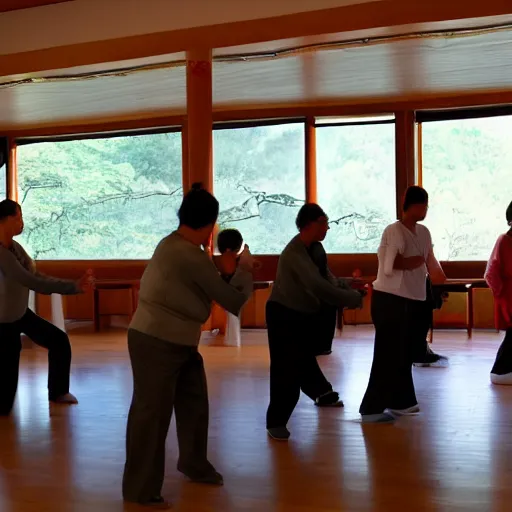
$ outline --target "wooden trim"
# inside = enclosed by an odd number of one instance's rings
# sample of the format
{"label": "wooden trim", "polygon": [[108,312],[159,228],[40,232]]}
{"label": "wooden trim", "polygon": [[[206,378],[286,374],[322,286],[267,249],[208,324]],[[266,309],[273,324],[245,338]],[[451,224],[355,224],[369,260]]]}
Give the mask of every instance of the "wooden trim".
{"label": "wooden trim", "polygon": [[365,121],[363,117],[361,121],[353,122],[347,122],[339,121],[341,122],[323,123],[315,123],[315,127],[319,129],[323,128],[336,127],[359,126],[382,125],[390,124],[394,124],[395,120],[391,119],[383,121]]}
{"label": "wooden trim", "polygon": [[35,137],[21,137],[16,140],[18,146],[29,144],[45,142],[60,142],[97,139],[104,139],[129,136],[141,136],[148,135],[165,134],[181,132],[182,126],[166,127],[151,128],[119,131],[107,131],[76,134],[61,135],[57,136]]}
{"label": "wooden trim", "polygon": [[73,0],[2,0],[0,3],[0,12],[6,12],[33,8],[55,4],[69,2]]}
{"label": "wooden trim", "polygon": [[189,144],[188,123],[185,121],[183,125],[181,133],[182,137],[182,178],[183,194],[185,194],[189,191],[191,183],[190,184],[189,161]]}
{"label": "wooden trim", "polygon": [[485,107],[476,107],[464,109],[454,109],[432,110],[416,112],[416,121],[419,123],[444,121],[472,119],[508,116],[512,116],[512,105],[497,105],[499,106]]}
{"label": "wooden trim", "polygon": [[[41,272],[63,278],[75,279],[81,277],[88,269],[92,269],[98,279],[139,279],[142,275],[147,264],[147,260],[102,260],[98,261],[78,260],[73,261],[39,260],[36,265]],[[328,254],[330,267],[335,275],[344,276],[350,276],[355,268],[359,268],[364,276],[376,276],[378,264],[377,254]],[[458,279],[481,278],[485,270],[486,261],[460,261],[458,262],[441,262],[446,274],[449,278]],[[255,280],[264,281],[275,280],[279,255],[256,255],[257,259],[263,264],[255,275]]]}
{"label": "wooden trim", "polygon": [[395,135],[396,161],[396,197],[397,217],[401,219],[403,198],[408,187],[415,184],[416,178],[416,150],[414,111],[396,112]]}
{"label": "wooden trim", "polygon": [[417,160],[417,184],[422,187],[423,185],[423,135],[422,131],[423,131],[421,123],[416,123],[416,140],[417,146],[416,150]]}
{"label": "wooden trim", "polygon": [[293,124],[304,123],[305,119],[304,117],[286,117],[284,118],[275,119],[263,118],[253,119],[249,120],[227,121],[217,122],[214,118],[213,130],[225,130],[249,128],[268,126],[286,125]]}
{"label": "wooden trim", "polygon": [[8,140],[8,150],[9,154],[7,164],[7,198],[11,199],[17,202],[18,200],[18,183],[17,160],[17,146],[16,142],[13,138],[9,137]]}
{"label": "wooden trim", "polygon": [[326,101],[317,101],[295,105],[257,106],[250,108],[245,105],[232,105],[224,109],[220,106],[214,107],[213,122],[255,119],[267,119],[293,117],[335,117],[389,114],[394,112],[413,111],[430,109],[467,108],[485,105],[502,105],[512,103],[512,89],[496,91],[461,92],[446,94],[422,94],[407,96],[364,98],[348,98]]}
{"label": "wooden trim", "polygon": [[315,203],[318,201],[317,188],[317,165],[316,142],[316,130],[314,117],[308,117],[304,123],[305,131],[305,175],[306,201],[309,203]]}
{"label": "wooden trim", "polygon": [[321,10],[291,14],[275,17],[190,28],[61,46],[0,56],[0,67],[4,76],[32,73],[41,71],[136,59],[185,51],[197,47],[220,48],[276,40],[387,27],[506,15],[510,14],[510,0],[494,0],[465,2],[462,9],[460,2],[448,2],[444,0],[431,0],[427,2],[412,2],[408,0],[376,1]]}
{"label": "wooden trim", "polygon": [[12,130],[6,130],[5,133],[15,139],[54,137],[66,137],[72,135],[76,135],[99,134],[109,132],[114,132],[125,133],[132,131],[139,131],[164,128],[172,129],[182,125],[186,116],[181,114],[172,116],[163,116],[142,118],[138,117],[131,119],[116,119],[96,121],[89,124],[78,124],[55,126],[46,126]]}
{"label": "wooden trim", "polygon": [[[369,100],[354,99],[341,101],[319,102],[313,104],[268,106],[264,108],[247,108],[247,106],[232,106],[225,110],[214,109],[212,122],[242,122],[283,118],[303,119],[307,117],[335,117],[386,114],[410,110],[458,108],[487,105],[500,105],[512,103],[512,90],[458,94],[387,98],[376,98]],[[3,134],[16,138],[52,136],[103,132],[107,130],[122,131],[182,125],[187,116],[183,113],[165,116],[147,113],[145,119],[139,115],[130,119],[109,118],[87,123],[70,124],[66,126],[34,126],[13,130],[3,130]]]}

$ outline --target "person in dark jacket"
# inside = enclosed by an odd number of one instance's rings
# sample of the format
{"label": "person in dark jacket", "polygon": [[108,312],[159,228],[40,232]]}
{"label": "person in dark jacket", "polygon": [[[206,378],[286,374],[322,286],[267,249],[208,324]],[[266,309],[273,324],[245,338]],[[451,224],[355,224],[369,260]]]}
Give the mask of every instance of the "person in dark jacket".
{"label": "person in dark jacket", "polygon": [[267,413],[267,432],[273,439],[286,440],[291,436],[286,426],[298,401],[301,391],[314,400],[317,406],[343,406],[343,403],[323,374],[316,359],[314,346],[319,336],[324,337],[318,328],[318,314],[322,304],[327,304],[333,307],[361,307],[363,294],[351,288],[346,281],[334,277],[327,267],[318,263],[312,255],[311,249],[324,240],[329,228],[327,215],[317,204],[306,204],[299,211],[296,222],[299,233],[286,247],[279,258],[276,279],[266,309],[266,316],[270,357],[270,402]]}

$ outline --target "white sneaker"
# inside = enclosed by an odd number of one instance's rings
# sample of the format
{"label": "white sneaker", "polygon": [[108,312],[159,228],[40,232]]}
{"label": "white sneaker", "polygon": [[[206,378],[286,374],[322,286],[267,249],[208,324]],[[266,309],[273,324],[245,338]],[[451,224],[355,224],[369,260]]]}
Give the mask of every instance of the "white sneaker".
{"label": "white sneaker", "polygon": [[501,375],[491,373],[490,375],[490,379],[493,384],[498,385],[512,385],[512,373],[509,373]]}
{"label": "white sneaker", "polygon": [[361,419],[363,424],[371,424],[369,423],[378,424],[390,424],[394,423],[396,418],[389,412],[384,411],[383,413],[373,414],[369,414],[361,415]]}
{"label": "white sneaker", "polygon": [[71,405],[78,404],[78,400],[77,399],[74,395],[70,393],[65,393],[67,394],[62,395],[51,401],[55,403],[62,404],[67,404]]}
{"label": "white sneaker", "polygon": [[386,411],[394,416],[414,416],[419,414],[420,412],[420,408],[418,404],[408,408],[399,410],[393,409],[386,409]]}

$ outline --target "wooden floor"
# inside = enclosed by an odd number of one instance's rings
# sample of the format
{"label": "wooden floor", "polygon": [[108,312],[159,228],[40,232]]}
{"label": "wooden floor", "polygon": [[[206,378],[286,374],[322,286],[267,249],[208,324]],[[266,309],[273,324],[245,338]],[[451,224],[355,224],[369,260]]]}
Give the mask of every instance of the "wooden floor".
{"label": "wooden floor", "polygon": [[[266,437],[264,418],[268,396],[268,361],[263,334],[250,334],[245,338],[256,344],[242,348],[203,347],[209,379],[211,407],[210,458],[226,478],[224,488],[208,488],[186,482],[175,470],[176,450],[174,425],[168,436],[167,475],[164,490],[176,510],[191,512],[216,511],[292,512],[377,511],[512,511],[512,388],[491,387],[488,374],[501,337],[493,333],[477,333],[469,343],[462,332],[436,334],[435,349],[451,357],[449,369],[414,369],[415,379],[422,415],[401,420],[394,426],[361,426],[357,412],[367,382],[372,351],[372,331],[367,327],[348,328],[336,343],[333,355],[321,359],[323,367],[347,404],[344,410],[318,410],[303,396],[290,423],[292,438],[288,444],[272,442]],[[123,505],[119,494],[124,460],[125,421],[131,396],[131,374],[123,332],[112,333],[72,335],[74,358],[72,389],[81,401],[77,407],[49,407],[46,397],[46,359],[44,351],[34,348],[24,350],[16,410],[12,418],[0,420],[0,512],[110,512],[139,509]]]}

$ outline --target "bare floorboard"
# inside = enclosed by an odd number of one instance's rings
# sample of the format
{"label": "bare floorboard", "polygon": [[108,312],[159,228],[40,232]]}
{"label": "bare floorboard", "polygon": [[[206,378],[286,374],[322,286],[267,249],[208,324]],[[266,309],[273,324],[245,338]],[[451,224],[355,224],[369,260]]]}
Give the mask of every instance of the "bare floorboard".
{"label": "bare floorboard", "polygon": [[[210,488],[188,483],[175,471],[176,451],[174,424],[169,432],[165,494],[173,502],[175,510],[187,512],[232,511],[276,512],[391,511],[432,511],[512,511],[512,388],[490,386],[489,371],[502,337],[490,332],[477,332],[469,342],[462,331],[436,333],[435,349],[451,358],[449,369],[414,369],[415,379],[422,415],[401,420],[394,426],[361,426],[357,412],[367,382],[372,354],[372,329],[365,327],[347,328],[331,356],[320,359],[323,367],[347,405],[344,410],[319,410],[303,396],[290,423],[292,438],[288,444],[271,442],[266,436],[264,420],[268,397],[268,357],[263,333],[247,333],[243,349],[203,346],[209,381],[211,409],[210,446],[211,460],[225,476],[224,488]],[[33,347],[23,351],[19,391],[15,412],[10,419],[0,419],[0,512],[113,512],[139,509],[122,504],[120,496],[126,417],[131,395],[131,374],[124,331],[96,334],[75,332],[71,335],[74,351],[72,389],[81,402],[77,407],[50,407],[46,399],[47,364],[45,351]]]}

